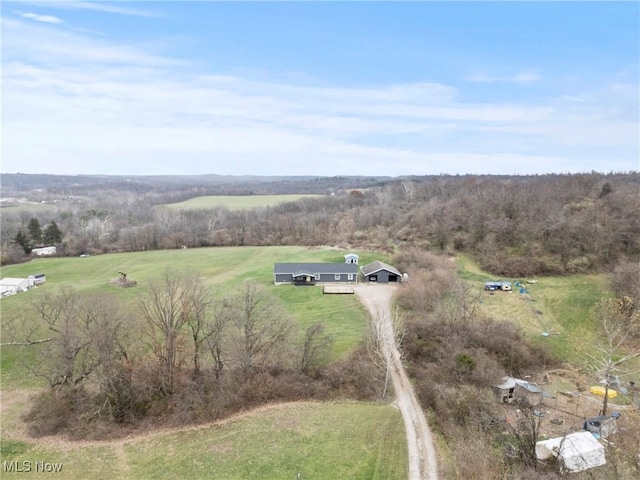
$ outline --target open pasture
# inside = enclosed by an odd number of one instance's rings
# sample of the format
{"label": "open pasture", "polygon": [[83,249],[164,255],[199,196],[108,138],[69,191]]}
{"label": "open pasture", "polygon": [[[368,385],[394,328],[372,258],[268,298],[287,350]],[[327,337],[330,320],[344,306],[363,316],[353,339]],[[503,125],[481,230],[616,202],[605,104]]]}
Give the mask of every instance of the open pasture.
{"label": "open pasture", "polygon": [[[335,478],[388,480],[406,478],[406,444],[400,412],[391,406],[351,402],[337,403],[298,402],[266,406],[211,424],[141,434],[121,440],[106,442],[73,442],[50,439],[35,440],[23,437],[18,416],[21,405],[17,402],[3,402],[2,417],[3,428],[2,461],[31,461],[34,475],[37,461],[62,465],[62,472],[41,474],[33,478],[96,479],[174,479],[178,478],[234,480],[254,478],[275,479],[331,479]],[[26,474],[3,472],[2,478],[22,478]]]}
{"label": "open pasture", "polygon": [[163,206],[175,209],[210,209],[218,207],[223,207],[232,210],[246,210],[260,207],[273,206],[284,203],[290,202],[294,202],[303,198],[317,198],[321,195],[301,194],[294,194],[290,195],[257,195],[235,196],[206,196],[196,197],[185,201],[172,204],[167,204]]}
{"label": "open pasture", "polygon": [[[500,320],[515,321],[535,344],[546,345],[557,358],[574,363],[582,363],[587,352],[593,353],[591,347],[598,337],[597,326],[592,310],[606,290],[606,279],[604,275],[543,276],[534,278],[536,283],[528,283],[526,278],[499,278],[482,270],[469,258],[461,256],[458,259],[458,274],[470,284],[474,292],[479,293],[481,302],[478,314]],[[503,280],[512,282],[514,289],[510,292],[501,291],[489,292],[483,290],[485,281]],[[521,286],[527,290],[520,294]]]}
{"label": "open pasture", "polygon": [[[88,293],[110,293],[118,296],[134,307],[138,296],[148,283],[168,270],[176,272],[197,272],[205,284],[209,285],[217,296],[227,296],[233,293],[243,281],[252,280],[262,285],[280,299],[299,324],[300,335],[313,323],[324,321],[326,332],[334,336],[333,358],[337,359],[349,353],[364,337],[366,330],[366,316],[364,308],[353,295],[322,295],[322,287],[296,287],[289,285],[273,286],[273,263],[278,262],[341,262],[345,252],[331,249],[312,249],[304,247],[228,247],[179,250],[169,250],[100,255],[83,258],[39,258],[23,264],[2,267],[1,277],[23,277],[43,271],[47,277],[47,283],[33,290],[1,299],[2,319],[2,342],[8,342],[8,325],[31,325],[38,320],[32,305],[43,293],[69,288]],[[25,347],[5,346],[0,353],[2,372],[1,384],[3,389],[35,387],[41,385],[38,380],[27,375],[22,363],[32,358],[38,346]],[[110,280],[118,278],[120,272],[126,273],[128,278],[138,282],[137,286],[125,289],[110,285]],[[375,258],[371,253],[363,252],[360,257],[365,261]],[[43,329],[42,337],[49,334]]]}

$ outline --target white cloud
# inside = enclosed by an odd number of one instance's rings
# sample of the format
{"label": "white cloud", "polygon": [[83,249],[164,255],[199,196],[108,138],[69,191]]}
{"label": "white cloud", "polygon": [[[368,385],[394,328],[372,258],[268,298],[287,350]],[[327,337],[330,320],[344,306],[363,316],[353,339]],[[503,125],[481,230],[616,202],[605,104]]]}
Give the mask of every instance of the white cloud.
{"label": "white cloud", "polygon": [[63,23],[63,20],[57,17],[49,15],[42,15],[33,13],[25,12],[20,12],[18,13],[21,17],[44,23],[57,24]]}
{"label": "white cloud", "polygon": [[2,20],[5,28],[3,70],[3,171],[74,173],[214,173],[311,174],[324,175],[357,174],[388,175],[442,173],[539,173],[598,169],[598,158],[591,148],[621,152],[619,159],[606,170],[630,170],[637,161],[638,127],[636,91],[623,83],[606,85],[596,91],[576,92],[544,102],[476,103],[459,100],[464,97],[458,87],[431,82],[345,87],[257,81],[190,68],[174,68],[187,62],[139,47],[20,22]]}
{"label": "white cloud", "polygon": [[470,82],[485,83],[507,83],[528,84],[540,81],[543,78],[538,74],[531,71],[526,71],[511,75],[493,75],[480,71],[467,76],[466,80]]}
{"label": "white cloud", "polygon": [[45,2],[38,0],[32,1],[24,0],[17,3],[41,7],[45,4],[47,8],[53,9],[76,10],[81,10],[122,15],[142,17],[160,17],[161,15],[157,12],[145,9],[133,8],[122,6],[125,2],[118,1],[116,5],[103,1],[91,1],[69,0],[62,1],[54,0],[48,0]]}

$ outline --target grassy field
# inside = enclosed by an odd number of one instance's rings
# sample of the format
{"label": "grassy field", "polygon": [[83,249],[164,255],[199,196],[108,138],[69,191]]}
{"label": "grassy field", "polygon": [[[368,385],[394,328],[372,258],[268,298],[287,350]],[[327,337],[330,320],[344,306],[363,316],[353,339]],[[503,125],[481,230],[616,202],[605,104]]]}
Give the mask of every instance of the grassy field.
{"label": "grassy field", "polygon": [[[480,313],[496,319],[514,321],[520,325],[525,333],[537,344],[547,345],[557,357],[569,362],[580,364],[593,343],[597,340],[597,328],[593,314],[593,308],[606,289],[606,280],[604,275],[583,275],[539,277],[534,285],[521,278],[498,278],[481,270],[476,264],[462,255],[458,260],[458,270],[461,277],[477,287],[481,294],[481,302]],[[483,291],[484,282],[491,280],[504,280],[513,282],[513,292],[498,291],[493,293]],[[515,285],[516,281],[522,284],[523,280],[526,293],[520,293],[520,287]]]}
{"label": "grassy field", "polygon": [[[146,479],[210,478],[227,480],[257,478],[300,479],[388,479],[407,478],[405,433],[399,411],[388,405],[351,402],[314,403],[310,402],[269,406],[215,424],[167,432],[158,432],[120,441],[76,443],[50,438],[38,440],[26,438],[21,417],[33,394],[43,383],[29,375],[23,365],[35,357],[38,346],[20,347],[4,346],[1,351],[1,461],[32,462],[32,478],[45,478]],[[1,277],[22,277],[39,272],[47,273],[47,284],[34,290],[1,299],[3,341],[7,340],[7,325],[12,321],[29,323],[36,321],[29,305],[41,295],[69,286],[83,292],[111,292],[132,303],[147,282],[169,269],[199,271],[204,282],[220,294],[229,293],[246,280],[256,281],[274,293],[297,319],[302,328],[316,321],[323,321],[335,338],[334,359],[346,354],[360,342],[366,331],[365,310],[353,295],[323,295],[320,287],[273,286],[273,263],[286,261],[341,262],[345,252],[327,249],[310,249],[303,247],[244,247],[177,250],[90,256],[86,258],[45,258],[2,268]],[[136,288],[122,289],[110,285],[109,280],[118,277],[119,270],[140,283]],[[63,464],[61,473],[35,473],[36,461]],[[365,263],[379,257],[366,252],[358,252]],[[2,478],[19,477],[26,473],[8,472],[3,467]]]}
{"label": "grassy field", "polygon": [[[11,406],[3,409],[2,461],[31,461],[35,471],[35,461],[62,463],[62,473],[47,473],[45,478],[84,479],[206,479],[232,480],[237,479],[369,479],[386,480],[406,478],[407,472],[406,461],[407,455],[403,424],[399,411],[391,406],[359,403],[300,403],[269,406],[214,424],[170,432],[161,432],[121,441],[81,443],[43,441],[33,443],[7,437],[6,432],[18,430],[16,410]],[[2,473],[2,478],[24,477],[25,473]],[[32,478],[44,478],[46,474],[31,473]]]}
{"label": "grassy field", "polygon": [[25,212],[31,212],[35,213],[54,210],[56,206],[51,204],[29,203],[17,203],[15,204],[3,204],[0,208],[0,212],[3,214],[11,214]]}
{"label": "grassy field", "polygon": [[321,195],[301,194],[296,195],[258,195],[236,196],[203,196],[194,198],[178,203],[163,205],[175,209],[208,209],[218,207],[224,207],[230,210],[240,210],[277,205],[283,203],[296,201],[302,198],[317,198]]}
{"label": "grassy field", "polygon": [[[2,339],[7,342],[7,325],[12,323],[29,325],[35,321],[35,313],[31,305],[40,295],[67,287],[83,292],[110,292],[133,304],[140,293],[149,281],[160,276],[168,269],[175,271],[198,271],[203,279],[220,296],[231,294],[243,281],[251,280],[262,284],[281,300],[287,309],[299,322],[301,335],[307,326],[319,321],[325,322],[326,331],[334,336],[333,359],[346,355],[360,342],[366,331],[366,316],[364,308],[353,295],[323,295],[321,287],[296,287],[288,285],[273,286],[273,262],[341,262],[345,252],[327,249],[311,249],[304,247],[231,247],[198,249],[155,251],[91,256],[86,258],[44,258],[18,265],[2,267],[1,277],[24,277],[42,271],[47,275],[47,283],[39,288],[0,300],[2,319]],[[26,348],[5,346],[0,353],[2,376],[0,382],[3,389],[36,387],[41,385],[40,381],[29,376],[22,364],[33,358],[38,347],[32,346]],[[110,285],[109,281],[118,277],[120,271],[127,273],[128,278],[138,281],[137,287],[123,289]],[[364,263],[380,257],[367,252],[359,252]]]}

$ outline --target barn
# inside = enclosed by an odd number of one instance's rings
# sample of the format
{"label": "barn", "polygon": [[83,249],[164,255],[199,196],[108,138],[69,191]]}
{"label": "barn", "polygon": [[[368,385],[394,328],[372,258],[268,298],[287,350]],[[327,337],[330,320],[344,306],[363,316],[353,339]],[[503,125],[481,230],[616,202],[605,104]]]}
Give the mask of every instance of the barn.
{"label": "barn", "polygon": [[358,268],[357,264],[351,263],[276,263],[274,266],[274,283],[277,285],[283,284],[306,285],[314,285],[317,283],[357,283],[358,275]]}
{"label": "barn", "polygon": [[6,277],[0,281],[0,295],[6,296],[25,291],[30,287],[30,283],[28,279],[24,278],[16,278]]}
{"label": "barn", "polygon": [[400,283],[402,280],[402,274],[394,267],[379,261],[375,261],[361,267],[362,274],[367,282],[386,283]]}

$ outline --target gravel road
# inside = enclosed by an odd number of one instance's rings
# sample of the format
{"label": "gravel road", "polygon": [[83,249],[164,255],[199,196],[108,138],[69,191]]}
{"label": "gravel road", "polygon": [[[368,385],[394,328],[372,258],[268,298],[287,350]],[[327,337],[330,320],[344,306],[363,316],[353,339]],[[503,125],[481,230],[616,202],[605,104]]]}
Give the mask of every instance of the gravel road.
{"label": "gravel road", "polygon": [[383,353],[390,358],[390,374],[396,395],[395,403],[401,411],[403,417],[407,439],[409,460],[409,480],[437,480],[438,476],[436,452],[431,432],[402,363],[401,356],[396,346],[393,331],[391,308],[391,300],[397,286],[392,285],[370,284],[356,286],[356,294],[371,314],[373,323],[375,321],[381,336]]}

